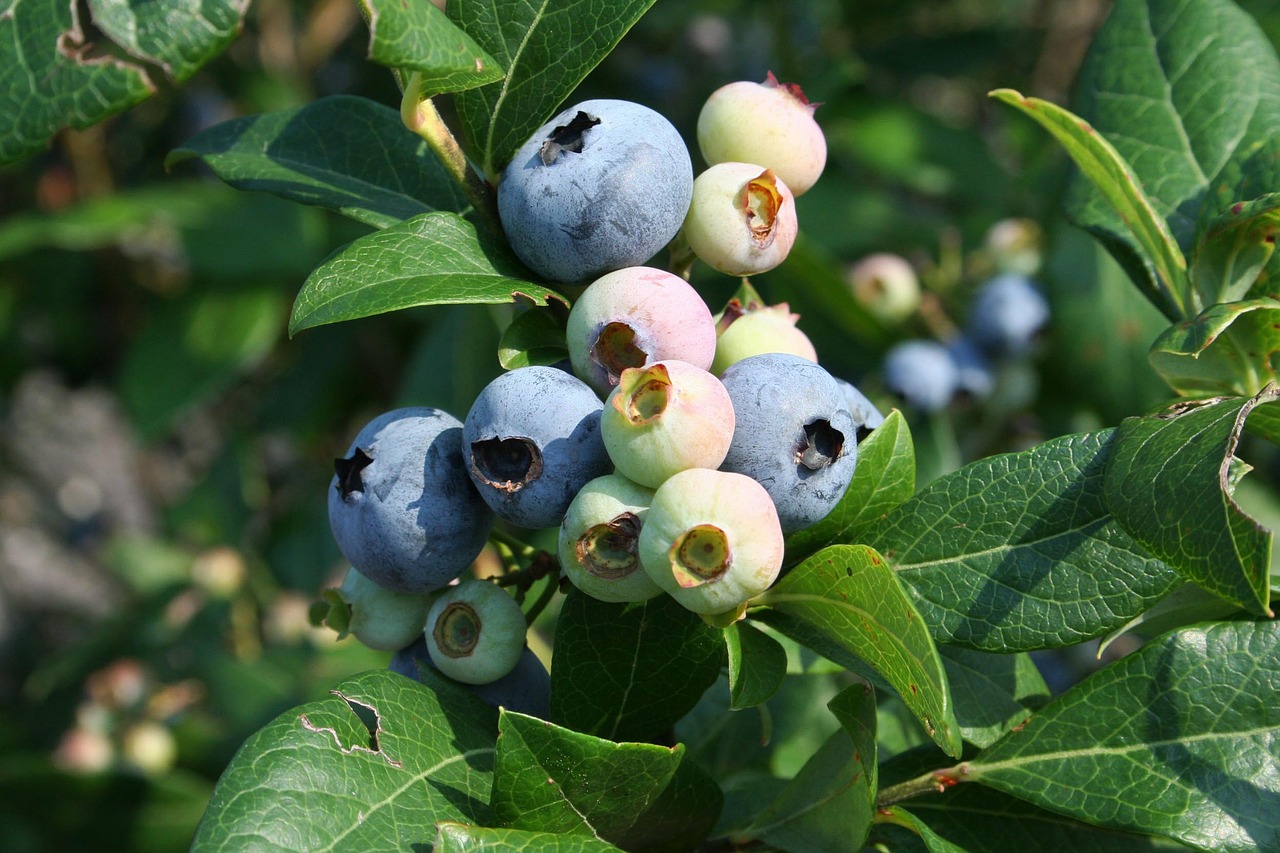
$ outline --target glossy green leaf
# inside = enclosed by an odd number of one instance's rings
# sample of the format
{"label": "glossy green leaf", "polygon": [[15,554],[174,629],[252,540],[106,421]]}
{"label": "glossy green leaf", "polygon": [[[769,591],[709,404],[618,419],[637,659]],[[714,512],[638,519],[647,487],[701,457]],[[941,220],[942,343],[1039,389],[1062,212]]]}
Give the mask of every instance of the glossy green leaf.
{"label": "glossy green leaf", "polygon": [[239,36],[250,0],[167,0],[160,2],[145,0],[87,0],[94,25],[131,56],[159,67],[175,82],[184,82],[209,61],[218,55]]}
{"label": "glossy green leaf", "polygon": [[453,822],[440,822],[432,853],[476,853],[480,851],[499,851],[503,853],[526,850],[530,853],[612,853],[620,850],[612,844],[585,836],[481,827]]}
{"label": "glossy green leaf", "polygon": [[1121,637],[1133,633],[1148,638],[1202,621],[1219,620],[1240,612],[1240,608],[1225,601],[1194,583],[1187,583],[1174,590],[1154,606],[1102,638],[1099,644],[1097,654],[1100,659],[1109,646]]}
{"label": "glossy green leaf", "polygon": [[562,303],[553,302],[544,309],[532,309],[519,313],[503,332],[498,351],[499,362],[503,368],[508,370],[531,365],[550,365],[568,358],[568,351],[565,339],[565,312]]}
{"label": "glossy green leaf", "polygon": [[1182,321],[1170,327],[1155,340],[1149,354],[1150,363],[1167,383],[1184,396],[1207,396],[1221,394],[1246,397],[1258,392],[1267,382],[1275,380],[1280,366],[1280,301],[1269,296],[1250,300],[1213,305],[1195,318]]}
{"label": "glossy green leaf", "polygon": [[453,213],[430,212],[357,239],[335,253],[313,272],[301,289],[294,306],[289,329],[291,335],[308,328],[417,306],[445,304],[502,304],[524,299],[540,306],[561,297],[553,290],[532,280],[504,242]]}
{"label": "glossy green leaf", "polygon": [[1172,319],[1185,316],[1192,307],[1184,256],[1166,222],[1156,211],[1146,194],[1140,178],[1111,143],[1081,118],[1049,102],[1036,98],[1027,98],[1009,88],[991,92],[991,96],[1018,109],[1041,125],[1058,141],[1123,223],[1125,238],[1131,241],[1142,260],[1155,274],[1151,277],[1136,280],[1151,300]]}
{"label": "glossy green leaf", "polygon": [[877,743],[878,728],[876,692],[870,684],[861,683],[850,686],[828,702],[828,708],[837,719],[854,746],[853,760],[861,766],[861,771],[866,779],[865,791],[868,798],[868,806],[874,810],[878,778],[878,766]]}
{"label": "glossy green leaf", "polygon": [[828,639],[871,665],[900,695],[933,739],[950,755],[960,755],[960,733],[942,663],[926,625],[886,560],[868,546],[835,545],[823,550],[789,572],[759,601],[803,622]]}
{"label": "glossy green leaf", "polygon": [[1034,710],[1044,705],[1050,699],[1050,692],[1034,663],[1026,653],[998,655],[950,646],[941,646],[940,651],[950,684],[957,717],[965,741],[979,747],[989,746],[1014,727],[1025,722]]}
{"label": "glossy green leaf", "polygon": [[1225,851],[1270,851],[1280,847],[1280,703],[1274,701],[1280,688],[1280,622],[1208,623],[1161,637],[1082,682],[1032,718],[1025,728],[1010,734],[969,763],[970,778],[1052,810],[1101,825],[1171,837],[1197,847]]}
{"label": "glossy green leaf", "polygon": [[1115,431],[1106,430],[1058,438],[1026,451],[981,459],[933,482],[863,535],[863,540],[884,553],[938,641],[1001,653],[1068,645],[1103,635],[1152,605],[1179,582],[1176,573],[1146,552],[1114,519],[1103,497],[1103,474]]}
{"label": "glossy green leaf", "polygon": [[525,0],[499,5],[483,0],[458,0],[447,5],[448,16],[506,69],[501,81],[460,93],[455,101],[461,125],[484,172],[494,179],[518,148],[552,116],[583,79],[615,46],[655,0],[617,0],[607,3],[591,0]]}
{"label": "glossy green leaf", "polygon": [[465,211],[469,208],[462,191],[444,171],[425,143],[404,127],[396,111],[365,98],[339,95],[322,98],[301,107],[234,119],[204,130],[168,155],[167,167],[197,157],[225,182],[239,189],[272,193],[300,203],[332,209],[357,220],[381,228],[432,210]]}
{"label": "glossy green leaf", "polygon": [[1263,287],[1272,287],[1272,282],[1258,282],[1258,278],[1274,253],[1276,236],[1280,228],[1280,194],[1273,193],[1248,202],[1238,202],[1209,222],[1201,235],[1193,256],[1192,279],[1207,304],[1243,300],[1257,282]]}
{"label": "glossy green leaf", "polygon": [[[929,825],[901,807],[892,806],[877,813],[877,824],[894,825],[906,828],[918,836],[928,853],[968,853],[966,848],[956,845],[934,832]],[[897,850],[895,846],[890,846],[889,850]]]}
{"label": "glossy green leaf", "polygon": [[491,805],[494,821],[502,826],[533,831],[583,835],[604,840],[630,850],[677,851],[690,850],[708,834],[719,816],[723,798],[715,782],[686,757],[683,744],[670,748],[644,743],[616,743],[565,729],[535,718],[504,711],[501,715]]}
{"label": "glossy green leaf", "polygon": [[578,731],[615,740],[646,740],[661,734],[694,707],[707,688],[716,681],[725,657],[721,632],[665,595],[634,605],[605,604],[572,588],[566,597],[557,622],[551,680],[552,721]]}
{"label": "glossy green leaf", "polygon": [[[81,19],[85,6],[76,3],[9,0],[0,11],[0,85],[0,164],[13,162],[41,150],[55,133],[67,127],[85,128],[148,98],[157,87],[143,63],[156,64],[176,81],[186,80],[204,63],[222,51],[238,35],[248,0],[175,0],[159,3],[130,0],[89,0],[90,22]],[[115,44],[95,47],[91,26]]]}
{"label": "glossy green leaf", "polygon": [[[1094,38],[1078,79],[1074,110],[1108,140],[1136,175],[1156,211],[1184,253],[1190,253],[1207,222],[1239,200],[1257,197],[1280,187],[1280,174],[1273,151],[1266,150],[1280,131],[1280,65],[1274,49],[1256,23],[1231,0],[1199,0],[1193,3],[1174,3],[1161,0],[1119,0]],[[1133,258],[1147,251],[1112,204],[1082,176],[1074,177],[1065,202],[1070,218],[1100,238],[1132,274],[1143,275]],[[1147,290],[1154,286],[1147,270]]]}
{"label": "glossy green leaf", "polygon": [[461,91],[503,79],[503,68],[446,16],[433,2],[406,3],[401,0],[361,0],[370,32],[369,59],[392,68],[419,71],[419,97],[428,98],[441,93]]}
{"label": "glossy green leaf", "polygon": [[1105,501],[1131,535],[1181,575],[1230,602],[1260,615],[1270,615],[1268,579],[1273,534],[1245,514],[1232,498],[1228,474],[1246,417],[1259,401],[1277,397],[1273,389],[1256,398],[1230,398],[1217,402],[1194,403],[1176,407],[1156,416],[1128,419],[1121,425],[1104,480]]}
{"label": "glossy green leaf", "polygon": [[829,514],[816,524],[792,534],[786,541],[786,560],[791,566],[831,544],[856,544],[866,528],[912,496],[915,490],[915,453],[910,432],[905,419],[897,409],[889,413],[884,422],[857,446],[858,459],[850,486],[841,500]]}
{"label": "glossy green leaf", "polygon": [[754,823],[743,832],[747,835],[792,853],[827,853],[834,850],[857,849],[865,838],[870,827],[873,816],[871,782],[856,755],[857,749],[846,730],[833,733]]}
{"label": "glossy green leaf", "polygon": [[723,631],[727,652],[731,708],[735,710],[756,706],[768,701],[778,690],[787,673],[787,658],[785,649],[774,639],[744,621],[738,621]]}
{"label": "glossy green leaf", "polygon": [[245,742],[219,780],[192,844],[192,851],[216,851],[257,846],[278,849],[406,849],[435,837],[434,822],[444,820],[483,824],[489,822],[488,798],[492,785],[497,713],[458,685],[425,671],[423,685],[386,670],[366,672],[340,683],[327,698],[288,710]]}

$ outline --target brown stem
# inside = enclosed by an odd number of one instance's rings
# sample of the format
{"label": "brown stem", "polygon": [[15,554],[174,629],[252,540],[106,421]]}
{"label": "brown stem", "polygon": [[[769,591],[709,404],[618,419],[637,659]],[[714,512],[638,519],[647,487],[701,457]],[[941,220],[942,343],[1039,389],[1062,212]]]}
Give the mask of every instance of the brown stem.
{"label": "brown stem", "polygon": [[966,762],[952,767],[932,771],[901,783],[880,789],[877,795],[876,804],[879,809],[927,793],[942,793],[967,779],[971,772],[970,765]]}

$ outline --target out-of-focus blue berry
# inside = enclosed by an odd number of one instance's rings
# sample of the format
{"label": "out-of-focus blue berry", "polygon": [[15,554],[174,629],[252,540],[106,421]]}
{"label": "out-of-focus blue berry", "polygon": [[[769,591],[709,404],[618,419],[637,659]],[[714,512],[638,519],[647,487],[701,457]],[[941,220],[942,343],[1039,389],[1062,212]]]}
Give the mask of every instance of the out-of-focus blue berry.
{"label": "out-of-focus blue berry", "polygon": [[888,390],[897,395],[910,407],[925,412],[937,412],[947,407],[958,389],[959,378],[957,366],[950,353],[944,345],[931,340],[916,339],[897,343],[886,353],[883,365],[884,384]]}
{"label": "out-of-focus blue berry", "polygon": [[1012,358],[1029,354],[1037,336],[1048,324],[1050,317],[1049,306],[1045,298],[1030,279],[1018,273],[1005,273],[990,279],[977,290],[971,304],[965,330],[970,339],[993,358]]}

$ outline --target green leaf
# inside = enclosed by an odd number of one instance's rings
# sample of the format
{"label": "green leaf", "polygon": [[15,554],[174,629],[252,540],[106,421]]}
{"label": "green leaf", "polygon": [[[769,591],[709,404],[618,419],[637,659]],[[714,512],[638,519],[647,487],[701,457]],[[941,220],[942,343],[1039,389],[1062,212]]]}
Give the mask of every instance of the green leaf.
{"label": "green leaf", "polygon": [[99,48],[92,43],[95,35],[79,17],[84,5],[71,2],[8,1],[0,12],[0,65],[6,72],[0,85],[0,165],[18,160],[42,149],[56,132],[68,127],[85,128],[141,102],[155,92],[156,84],[140,62],[158,65],[178,83],[187,79],[203,64],[223,50],[238,35],[248,4],[247,0],[172,0],[160,3],[137,0],[90,0],[88,6],[95,29],[115,43]]}
{"label": "green leaf", "polygon": [[904,827],[917,835],[930,853],[969,853],[965,848],[952,843],[936,833],[922,820],[898,806],[892,806],[881,811],[877,816],[877,823],[894,825]]}
{"label": "green leaf", "polygon": [[1157,415],[1123,421],[1103,482],[1107,504],[1131,535],[1186,579],[1249,611],[1261,615],[1270,615],[1268,577],[1273,534],[1253,521],[1232,499],[1228,477],[1236,446],[1248,414],[1262,399],[1276,400],[1275,388],[1269,388],[1257,397],[1184,404]]}
{"label": "green leaf", "polygon": [[546,309],[532,309],[519,313],[503,332],[498,351],[499,362],[504,369],[508,370],[531,365],[551,365],[569,357],[565,337],[565,314],[562,303],[550,303]]}
{"label": "green leaf", "polygon": [[768,701],[779,689],[787,673],[787,656],[783,646],[771,637],[742,620],[723,630],[727,650],[731,708],[735,710],[756,706]]}
{"label": "green leaf", "polygon": [[[1207,304],[1238,301],[1245,298],[1274,253],[1276,236],[1280,228],[1280,194],[1272,193],[1249,202],[1238,202],[1208,223],[1193,254],[1192,280]],[[1264,280],[1261,285],[1268,288],[1271,283]]]}
{"label": "green leaf", "polygon": [[1103,635],[1152,605],[1179,582],[1176,573],[1146,552],[1113,518],[1103,496],[1103,473],[1115,431],[1106,430],[1058,438],[1026,451],[981,459],[933,482],[864,534],[862,539],[882,552],[907,588],[936,640],[1001,653],[1068,645]]}
{"label": "green leaf", "polygon": [[724,659],[724,643],[719,631],[666,595],[638,604],[624,605],[601,602],[574,589],[567,594],[557,622],[551,681],[552,720],[578,731],[615,740],[647,740],[664,732],[689,711],[718,676]]}
{"label": "green leaf", "polygon": [[218,55],[238,37],[249,5],[249,0],[167,0],[159,3],[148,0],[89,0],[88,4],[94,24],[108,37],[133,57],[158,66],[175,82],[184,82],[205,64]]}
{"label": "green leaf", "polygon": [[564,298],[551,289],[532,280],[504,242],[453,213],[430,212],[357,239],[328,258],[305,282],[294,306],[289,329],[291,335],[308,328],[413,307],[437,304],[502,304],[524,299],[540,306]]}
{"label": "green leaf", "polygon": [[1209,623],[1161,637],[1082,682],[1032,718],[1026,727],[1010,734],[969,763],[970,778],[1044,807],[1091,823],[1170,837],[1197,847],[1225,851],[1268,851],[1280,848],[1280,707],[1276,700],[1280,667],[1280,622]]}
{"label": "green leaf", "polygon": [[422,685],[386,670],[366,672],[340,683],[327,698],[287,711],[245,742],[219,780],[191,847],[196,851],[262,847],[315,850],[340,846],[352,849],[404,849],[435,836],[434,822],[444,820],[483,824],[489,821],[488,799],[492,781],[496,713],[461,687],[427,671]]}
{"label": "green leaf", "polygon": [[476,853],[480,851],[502,851],[525,850],[538,853],[609,853],[620,850],[612,844],[584,836],[481,827],[451,822],[440,822],[432,853]]}
{"label": "green leaf", "polygon": [[1213,305],[1195,318],[1182,321],[1170,327],[1155,340],[1148,355],[1153,367],[1170,386],[1184,396],[1206,396],[1218,394],[1249,397],[1268,382],[1276,379],[1280,361],[1280,301],[1270,296],[1256,299]]}
{"label": "green leaf", "polygon": [[873,815],[871,782],[856,755],[857,750],[847,731],[841,730],[832,734],[769,806],[744,833],[792,853],[826,853],[833,850],[857,849],[868,834]]}
{"label": "green leaf", "polygon": [[933,739],[950,755],[960,755],[960,734],[944,669],[927,627],[886,561],[869,546],[834,545],[817,553],[786,575],[758,601],[804,622],[852,654],[866,661],[896,690]]}
{"label": "green leaf", "polygon": [[989,746],[1010,730],[1026,721],[1034,710],[1044,705],[1050,699],[1050,692],[1034,663],[1027,654],[998,655],[950,646],[941,646],[940,651],[950,684],[957,717],[964,740],[981,748]]}
{"label": "green leaf", "polygon": [[299,203],[331,209],[380,229],[419,214],[435,210],[466,212],[469,208],[463,192],[445,172],[424,142],[404,127],[397,112],[366,98],[340,95],[318,99],[304,106],[234,119],[204,130],[167,155],[166,167],[198,157],[224,181],[239,189],[272,193]]}
{"label": "green leaf", "polygon": [[1141,180],[1117,150],[1083,119],[1049,102],[1034,98],[1027,98],[1009,88],[992,91],[991,96],[1018,109],[1044,127],[1060,144],[1109,205],[1123,226],[1123,237],[1130,241],[1144,264],[1154,272],[1154,276],[1135,279],[1151,301],[1173,320],[1187,315],[1191,307],[1185,259],[1166,222],[1155,210],[1146,195]]}
{"label": "green leaf", "polygon": [[419,98],[429,98],[442,93],[461,91],[503,79],[503,68],[449,19],[433,2],[406,3],[401,0],[362,0],[370,32],[369,59],[395,69],[420,71]]}
{"label": "green leaf", "polygon": [[533,831],[587,835],[628,849],[689,851],[711,831],[721,810],[723,797],[715,782],[686,757],[683,744],[670,748],[642,743],[615,743],[552,725],[536,718],[503,711],[500,717],[491,806],[495,822],[503,826]]}
{"label": "green leaf", "polygon": [[506,69],[502,81],[460,93],[455,100],[463,131],[474,147],[474,153],[488,177],[495,178],[517,150],[543,124],[554,115],[561,104],[596,65],[608,54],[655,0],[614,0],[608,4],[593,0],[530,0],[499,5],[482,0],[464,0],[449,3],[446,10],[451,18]]}
{"label": "green leaf", "polygon": [[786,543],[786,560],[791,566],[831,544],[856,544],[865,529],[912,496],[915,490],[915,454],[910,432],[905,419],[897,409],[889,413],[884,422],[857,446],[858,457],[853,479],[843,498],[829,514],[816,524],[789,536]]}
{"label": "green leaf", "polygon": [[1110,645],[1122,636],[1132,633],[1148,638],[1202,621],[1219,620],[1238,613],[1240,609],[1193,583],[1187,583],[1174,590],[1154,606],[1102,638],[1098,647],[1097,653],[1099,660]]}
{"label": "green leaf", "polygon": [[[1201,0],[1187,4],[1137,0],[1119,0],[1095,37],[1080,73],[1074,105],[1077,112],[1111,142],[1139,179],[1157,215],[1164,221],[1184,253],[1190,253],[1206,223],[1235,202],[1275,191],[1280,182],[1273,150],[1267,150],[1280,130],[1280,65],[1274,49],[1255,22],[1231,0]],[[1101,238],[1123,264],[1143,248],[1107,198],[1077,175],[1068,190],[1066,205],[1069,218]]]}
{"label": "green leaf", "polygon": [[877,733],[877,703],[874,688],[869,684],[862,683],[850,686],[828,702],[828,708],[839,721],[843,730],[849,737],[854,747],[854,761],[860,764],[862,772],[867,781],[866,788],[868,807],[874,810],[878,778]]}

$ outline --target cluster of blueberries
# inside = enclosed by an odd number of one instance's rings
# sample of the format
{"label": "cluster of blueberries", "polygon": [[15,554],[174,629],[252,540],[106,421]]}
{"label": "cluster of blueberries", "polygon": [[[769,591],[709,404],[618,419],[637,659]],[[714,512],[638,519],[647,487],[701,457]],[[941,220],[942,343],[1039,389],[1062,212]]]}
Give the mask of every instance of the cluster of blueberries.
{"label": "cluster of blueberries", "polygon": [[883,364],[884,386],[913,408],[927,413],[944,410],[959,394],[975,400],[985,398],[992,393],[996,380],[995,367],[1004,362],[1027,357],[1050,320],[1050,310],[1046,299],[1028,275],[1017,271],[1004,271],[987,280],[976,290],[962,331],[945,342],[929,339],[912,339],[898,342],[886,353]]}
{"label": "cluster of blueberries", "polygon": [[654,111],[624,101],[587,101],[554,117],[517,153],[498,187],[499,210],[509,242],[528,267],[548,279],[585,286],[567,318],[568,364],[511,369],[485,386],[462,421],[436,408],[405,408],[380,415],[361,430],[336,466],[328,501],[332,532],[351,569],[341,588],[328,594],[340,629],[373,647],[397,651],[391,667],[415,677],[421,664],[476,688],[482,699],[535,713],[545,712],[546,671],[525,645],[526,621],[514,598],[493,582],[457,579],[479,555],[496,520],[525,529],[559,528],[558,555],[563,574],[584,593],[606,602],[640,602],[664,594],[715,623],[731,621],[778,577],[785,534],[813,525],[833,509],[852,482],[860,435],[884,419],[860,391],[826,372],[787,306],[736,298],[716,316],[681,275],[641,265],[669,244],[727,274],[744,276],[768,270],[784,259],[796,234],[794,195],[811,187],[825,163],[825,142],[803,93],[770,77],[764,84],[732,83],[711,95],[698,121],[698,142],[710,167],[693,181],[690,157],[678,133]]}

